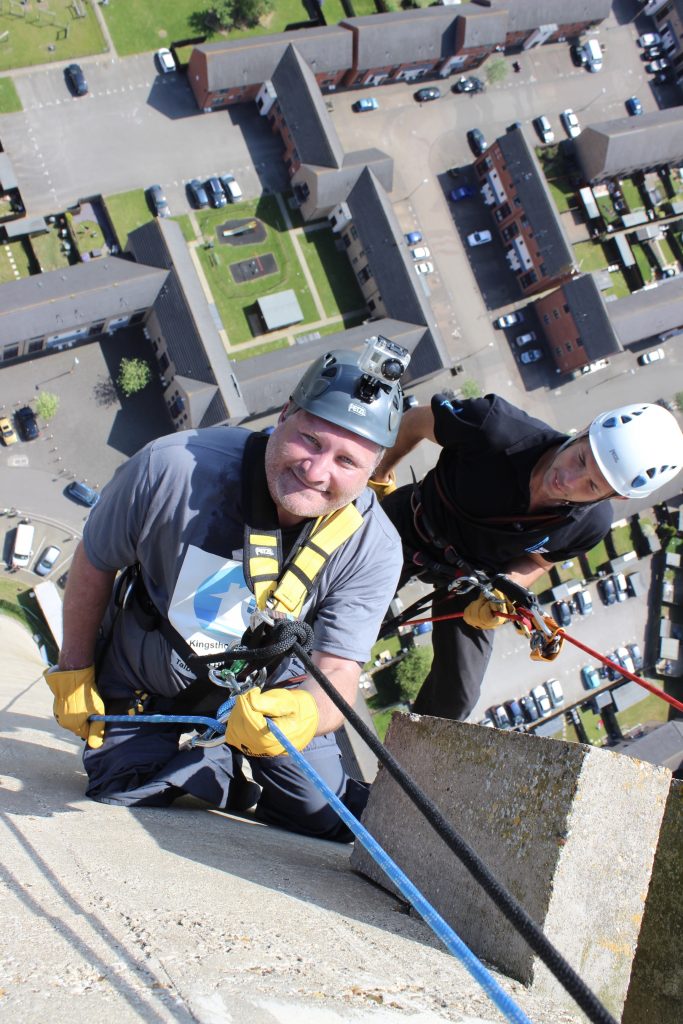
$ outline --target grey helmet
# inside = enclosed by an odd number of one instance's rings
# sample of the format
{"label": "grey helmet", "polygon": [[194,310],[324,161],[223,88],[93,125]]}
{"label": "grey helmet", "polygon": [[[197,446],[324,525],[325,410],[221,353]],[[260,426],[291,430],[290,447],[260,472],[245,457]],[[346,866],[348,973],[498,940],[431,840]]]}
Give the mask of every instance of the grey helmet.
{"label": "grey helmet", "polygon": [[361,354],[346,350],[332,350],[319,357],[308,369],[292,393],[292,401],[299,407],[314,415],[344,428],[385,448],[395,445],[403,410],[403,393],[399,381],[411,357],[406,350],[379,335],[370,340]]}

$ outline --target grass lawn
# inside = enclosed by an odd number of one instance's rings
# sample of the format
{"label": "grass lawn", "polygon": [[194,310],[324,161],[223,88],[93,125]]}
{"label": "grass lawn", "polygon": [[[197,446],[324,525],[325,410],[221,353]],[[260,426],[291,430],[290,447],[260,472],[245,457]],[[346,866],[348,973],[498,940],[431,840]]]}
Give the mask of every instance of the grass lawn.
{"label": "grass lawn", "polygon": [[78,249],[80,253],[90,252],[96,249],[101,250],[105,245],[105,239],[102,230],[96,221],[77,219],[68,211],[67,218],[70,229],[75,238]]}
{"label": "grass lawn", "polygon": [[604,540],[586,553],[586,558],[590,567],[592,575],[597,575],[598,569],[608,561],[608,556]]}
{"label": "grass lawn", "polygon": [[20,240],[0,245],[0,283],[5,283],[18,280],[11,261],[9,257],[10,252],[18,271],[20,279],[30,276],[29,259]]}
{"label": "grass lawn", "polygon": [[[315,306],[307,288],[304,276],[287,231],[275,196],[266,195],[256,200],[217,210],[207,209],[196,212],[203,238],[207,241],[216,242],[216,227],[228,219],[257,216],[268,229],[264,242],[236,246],[215,244],[212,248],[198,247],[197,252],[231,345],[251,340],[253,336],[247,316],[254,309],[257,298],[288,289],[294,289],[304,317],[303,323],[310,323],[318,318]],[[274,274],[241,283],[235,283],[229,268],[230,264],[269,253],[274,256],[278,269]]]}
{"label": "grass lawn", "polygon": [[31,242],[33,249],[43,271],[47,271],[64,268],[69,265],[68,255],[62,249],[62,241],[54,227],[46,233],[32,237]]}
{"label": "grass lawn", "polygon": [[642,277],[644,284],[648,283],[653,279],[654,273],[642,245],[636,242],[631,242],[631,248]]}
{"label": "grass lawn", "polygon": [[152,220],[153,216],[148,207],[143,190],[131,190],[133,191],[108,196],[105,200],[107,209],[114,224],[117,234],[122,246],[125,247],[128,234],[135,229]]}
{"label": "grass lawn", "polygon": [[17,112],[21,111],[23,108],[12,79],[4,77],[0,79],[0,113],[3,114]]}
{"label": "grass lawn", "polygon": [[618,297],[623,297],[628,296],[631,292],[624,275],[621,271],[615,271],[610,273],[610,279],[612,287],[605,292],[606,295],[612,294]]}
{"label": "grass lawn", "polygon": [[570,183],[568,178],[558,177],[547,182],[549,189],[557,208],[560,213],[565,212],[571,209],[575,206],[575,190]]}
{"label": "grass lawn", "polygon": [[38,609],[36,599],[30,597],[31,590],[22,584],[9,580],[1,579],[0,584],[0,614],[6,615],[17,620],[33,635],[38,635],[45,644],[48,650],[48,654],[52,662],[56,662],[58,653],[48,628]]}
{"label": "grass lawn", "polygon": [[667,264],[672,264],[676,262],[676,257],[667,239],[665,238],[660,239],[658,244]]}
{"label": "grass lawn", "polygon": [[[107,48],[91,4],[85,0],[79,0],[86,17],[77,17],[73,0],[51,0],[41,8],[34,2],[24,8],[16,2],[12,7],[12,11],[25,10],[24,16],[8,13],[9,3],[3,3],[0,15],[0,33],[9,32],[8,38],[0,44],[0,72],[46,62],[65,62],[80,56],[105,52]],[[64,27],[68,27],[68,35],[64,38]]]}
{"label": "grass lawn", "polygon": [[394,714],[407,711],[407,706],[403,705],[396,705],[391,708],[382,710],[372,714],[373,723],[381,742],[384,742],[385,737]]}
{"label": "grass lawn", "polygon": [[596,203],[604,219],[608,223],[618,220],[618,215],[614,208],[611,198],[608,196],[601,196],[596,199]]}
{"label": "grass lawn", "polygon": [[634,547],[630,527],[626,525],[612,529],[611,534],[612,541],[615,550],[618,557],[628,552],[633,550]]}
{"label": "grass lawn", "polygon": [[[367,313],[365,311],[354,316],[346,316],[336,320],[332,323],[314,328],[315,333],[324,336],[342,331],[361,324],[367,317]],[[314,332],[306,330],[299,331],[294,335],[295,339],[299,339]]]}
{"label": "grass lawn", "polygon": [[365,302],[346,255],[335,248],[336,238],[331,229],[317,230],[300,234],[298,239],[319,293],[326,315],[332,316],[349,311],[365,308]]}
{"label": "grass lawn", "polygon": [[375,14],[377,13],[377,9],[375,0],[353,0],[353,7],[357,17]]}
{"label": "grass lawn", "polygon": [[284,338],[236,351],[230,353],[230,358],[235,361],[261,356],[269,352],[288,346],[288,341]]}
{"label": "grass lawn", "polygon": [[631,212],[644,208],[644,203],[640,191],[630,178],[622,179],[621,188],[623,196]]}
{"label": "grass lawn", "polygon": [[599,243],[587,242],[576,243],[574,247],[575,258],[580,269],[584,272],[589,272],[606,268],[609,262],[602,247]]}

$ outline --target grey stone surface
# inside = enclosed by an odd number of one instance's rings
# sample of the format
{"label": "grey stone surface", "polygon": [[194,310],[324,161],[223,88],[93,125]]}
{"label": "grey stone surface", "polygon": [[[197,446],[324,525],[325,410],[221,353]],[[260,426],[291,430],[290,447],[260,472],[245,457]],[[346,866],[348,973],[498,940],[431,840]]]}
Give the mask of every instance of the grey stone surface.
{"label": "grey stone surface", "polygon": [[648,897],[622,1020],[622,1024],[678,1024],[683,1018],[683,969],[681,965],[681,942],[683,935],[683,781],[673,780],[662,825]]}
{"label": "grey stone surface", "polygon": [[[654,856],[671,777],[668,770],[599,749],[439,719],[404,715],[393,718],[386,744],[407,771],[537,923],[615,1017],[620,1015],[625,998]],[[560,1005],[573,1005],[567,994],[385,771],[381,769],[363,819],[366,826],[476,954]],[[355,847],[351,865],[378,882],[382,879],[364,851]]]}

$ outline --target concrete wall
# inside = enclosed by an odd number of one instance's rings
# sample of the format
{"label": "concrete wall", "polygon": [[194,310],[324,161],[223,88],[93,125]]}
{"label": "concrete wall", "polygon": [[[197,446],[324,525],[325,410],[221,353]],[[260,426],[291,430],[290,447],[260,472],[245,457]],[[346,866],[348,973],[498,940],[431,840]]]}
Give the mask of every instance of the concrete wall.
{"label": "concrete wall", "polygon": [[[669,770],[591,747],[427,717],[395,715],[386,744],[407,771],[494,872],[613,1014],[619,1017],[626,996],[651,870],[671,777]],[[381,769],[363,819],[366,826],[476,954],[560,1005],[575,1007],[573,1002],[385,771]],[[356,844],[351,865],[381,884],[387,884],[383,874]]]}

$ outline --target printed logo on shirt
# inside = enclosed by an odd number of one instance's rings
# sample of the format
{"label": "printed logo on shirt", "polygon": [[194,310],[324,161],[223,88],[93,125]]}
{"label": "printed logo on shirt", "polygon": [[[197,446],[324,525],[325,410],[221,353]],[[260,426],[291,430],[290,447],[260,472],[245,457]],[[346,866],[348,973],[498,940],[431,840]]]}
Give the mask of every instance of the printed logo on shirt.
{"label": "printed logo on shirt", "polygon": [[545,546],[551,538],[547,536],[534,544],[529,546],[524,550],[528,553],[547,553],[549,549]]}
{"label": "printed logo on shirt", "polygon": [[197,654],[220,653],[234,645],[241,637],[248,625],[250,616],[255,607],[255,599],[245,582],[242,564],[204,551],[191,545],[188,549],[175,585],[169,608],[169,620]]}

